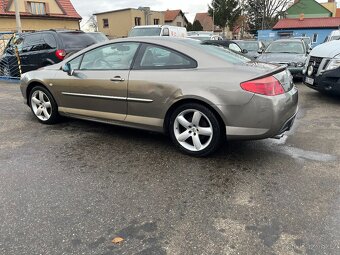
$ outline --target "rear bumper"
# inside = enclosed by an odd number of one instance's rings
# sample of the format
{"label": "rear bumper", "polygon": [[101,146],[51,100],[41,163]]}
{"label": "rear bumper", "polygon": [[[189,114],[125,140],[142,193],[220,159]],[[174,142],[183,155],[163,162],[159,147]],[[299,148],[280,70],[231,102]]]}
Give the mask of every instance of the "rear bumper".
{"label": "rear bumper", "polygon": [[309,87],[318,91],[326,92],[335,94],[340,95],[340,68],[337,68],[337,69],[326,71],[319,75],[314,77],[308,77],[314,79],[314,83],[312,84],[306,83],[306,78],[309,76],[304,76],[304,80],[303,81],[305,85]]}
{"label": "rear bumper", "polygon": [[253,99],[242,109],[235,109],[232,116],[237,116],[234,121],[227,123],[226,130],[227,138],[230,140],[252,140],[270,138],[278,136],[291,129],[298,111],[298,92],[295,87],[285,94],[272,97],[258,95],[254,95]]}

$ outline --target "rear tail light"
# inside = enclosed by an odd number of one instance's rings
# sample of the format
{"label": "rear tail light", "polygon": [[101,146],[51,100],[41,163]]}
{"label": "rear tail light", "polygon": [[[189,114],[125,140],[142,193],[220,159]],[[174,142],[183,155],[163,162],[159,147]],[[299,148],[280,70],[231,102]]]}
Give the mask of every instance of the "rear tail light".
{"label": "rear tail light", "polygon": [[59,60],[63,60],[65,58],[66,54],[65,50],[57,50],[55,54],[56,54],[56,56]]}
{"label": "rear tail light", "polygon": [[269,96],[273,96],[278,95],[286,93],[285,92],[281,84],[275,77],[271,76],[263,78],[245,82],[240,84],[241,88],[244,90],[258,94],[266,95]]}

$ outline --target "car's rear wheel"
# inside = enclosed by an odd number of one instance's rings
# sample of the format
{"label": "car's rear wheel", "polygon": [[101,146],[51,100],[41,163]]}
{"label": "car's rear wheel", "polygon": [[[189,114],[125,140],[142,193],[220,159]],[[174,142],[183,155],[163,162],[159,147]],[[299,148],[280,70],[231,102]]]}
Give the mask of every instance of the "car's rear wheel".
{"label": "car's rear wheel", "polygon": [[59,117],[57,105],[53,97],[49,91],[45,88],[41,86],[35,86],[31,91],[29,97],[29,101],[30,107],[33,113],[40,122],[46,124],[52,124],[56,123],[59,119]]}
{"label": "car's rear wheel", "polygon": [[212,153],[218,149],[225,137],[222,131],[221,125],[216,115],[208,108],[202,105],[195,103],[188,103],[177,108],[170,117],[169,126],[169,132],[172,140],[177,147],[184,153],[194,156],[206,156]]}

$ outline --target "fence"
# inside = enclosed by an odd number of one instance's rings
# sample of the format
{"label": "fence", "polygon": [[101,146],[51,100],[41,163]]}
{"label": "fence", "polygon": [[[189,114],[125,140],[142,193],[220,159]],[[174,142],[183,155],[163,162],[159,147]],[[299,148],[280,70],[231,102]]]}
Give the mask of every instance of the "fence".
{"label": "fence", "polygon": [[6,79],[4,80],[15,79],[19,79],[21,71],[20,70],[20,59],[16,47],[12,48],[7,48],[7,46],[10,40],[13,36],[14,34],[10,32],[0,32],[0,79]]}

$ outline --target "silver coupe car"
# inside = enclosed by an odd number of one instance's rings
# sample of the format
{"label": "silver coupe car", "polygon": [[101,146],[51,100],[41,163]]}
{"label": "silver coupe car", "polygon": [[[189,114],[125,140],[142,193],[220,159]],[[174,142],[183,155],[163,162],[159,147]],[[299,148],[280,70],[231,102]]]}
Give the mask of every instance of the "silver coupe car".
{"label": "silver coupe car", "polygon": [[203,44],[198,40],[157,37],[143,38],[139,37],[114,40],[89,47],[57,64],[23,74],[21,81],[21,89],[24,100],[30,107],[33,113],[41,123],[52,124],[57,122],[60,115],[165,133],[169,135],[174,143],[181,151],[194,156],[205,156],[213,152],[228,139],[260,139],[278,137],[291,128],[298,109],[298,93],[286,68],[275,65],[253,62],[242,56],[224,48]]}

